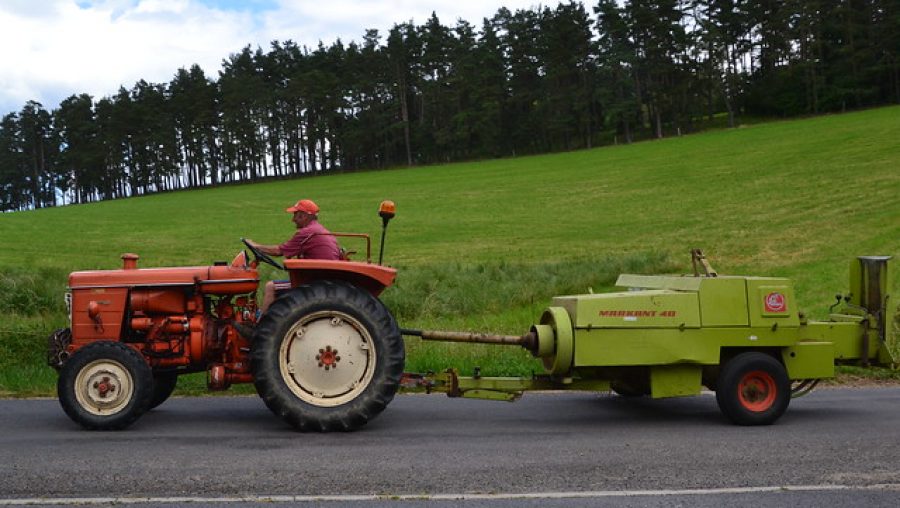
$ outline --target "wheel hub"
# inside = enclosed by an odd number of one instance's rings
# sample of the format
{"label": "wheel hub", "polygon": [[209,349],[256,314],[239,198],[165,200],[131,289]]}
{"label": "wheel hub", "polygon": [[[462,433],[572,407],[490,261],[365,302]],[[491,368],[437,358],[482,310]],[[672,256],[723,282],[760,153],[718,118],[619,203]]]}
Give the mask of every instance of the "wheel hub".
{"label": "wheel hub", "polygon": [[75,391],[76,399],[82,408],[93,415],[106,416],[117,413],[127,406],[132,397],[134,389],[134,383],[130,374],[124,366],[115,360],[103,359],[89,363],[79,371],[75,383]]}
{"label": "wheel hub", "polygon": [[373,376],[376,362],[374,342],[365,327],[352,316],[336,311],[322,311],[305,316],[295,323],[285,336],[278,354],[283,379],[291,390],[303,401],[317,406],[332,407],[351,401],[368,386]]}
{"label": "wheel hub", "polygon": [[753,371],[745,375],[741,380],[738,387],[740,403],[747,409],[752,411],[761,412],[770,408],[774,402],[776,398],[777,391],[774,380],[771,375],[763,371]]}
{"label": "wheel hub", "polygon": [[328,345],[325,349],[319,349],[319,355],[315,356],[318,361],[318,367],[322,368],[323,367],[326,371],[332,368],[337,368],[337,362],[341,360],[337,350]]}
{"label": "wheel hub", "polygon": [[102,382],[95,382],[92,387],[97,390],[100,398],[104,398],[111,392],[116,392],[116,385],[110,383],[110,377],[103,377]]}

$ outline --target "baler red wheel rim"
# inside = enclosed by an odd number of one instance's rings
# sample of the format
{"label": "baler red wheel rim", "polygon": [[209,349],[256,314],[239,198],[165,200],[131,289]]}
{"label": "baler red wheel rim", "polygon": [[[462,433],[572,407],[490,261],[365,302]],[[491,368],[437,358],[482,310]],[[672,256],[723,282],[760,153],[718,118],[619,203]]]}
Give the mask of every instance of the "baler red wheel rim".
{"label": "baler red wheel rim", "polygon": [[746,373],[741,379],[738,385],[738,399],[742,407],[753,412],[764,412],[772,407],[778,395],[778,389],[774,379],[768,372],[758,370]]}

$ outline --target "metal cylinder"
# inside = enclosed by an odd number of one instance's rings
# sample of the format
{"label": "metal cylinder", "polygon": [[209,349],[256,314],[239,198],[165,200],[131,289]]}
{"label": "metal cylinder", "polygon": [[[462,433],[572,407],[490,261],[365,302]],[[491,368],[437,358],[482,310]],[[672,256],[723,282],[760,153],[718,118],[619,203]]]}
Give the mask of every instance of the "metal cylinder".
{"label": "metal cylinder", "polygon": [[134,312],[142,312],[148,314],[181,314],[185,312],[186,302],[186,294],[180,289],[136,289],[131,292],[130,300],[131,310]]}
{"label": "metal cylinder", "polygon": [[137,269],[137,262],[139,259],[139,255],[132,253],[125,253],[120,256],[123,261],[123,270],[133,270]]}
{"label": "metal cylinder", "polygon": [[533,331],[520,336],[465,332],[401,329],[403,335],[420,337],[424,340],[469,343],[495,344],[498,345],[514,345],[521,346],[531,351],[537,350],[537,336]]}
{"label": "metal cylinder", "polygon": [[215,391],[219,391],[227,389],[230,385],[225,366],[221,364],[215,364],[209,367],[207,380],[208,382],[208,389]]}
{"label": "metal cylinder", "polygon": [[132,318],[130,325],[133,330],[141,331],[145,331],[149,330],[155,326],[159,326],[161,332],[173,334],[183,334],[189,332],[189,325],[186,317],[182,316],[170,316],[166,318],[156,318],[142,317]]}
{"label": "metal cylinder", "polygon": [[570,376],[574,360],[574,330],[568,311],[561,307],[549,307],[544,311],[538,324],[533,325],[528,333],[520,336],[479,333],[409,329],[400,329],[402,335],[420,337],[424,340],[521,346],[531,352],[533,356],[541,358],[547,373],[554,376]]}
{"label": "metal cylinder", "polygon": [[[568,311],[561,307],[548,307],[542,315],[537,330],[541,334],[540,338],[543,343],[539,350],[548,352],[541,355],[542,361],[547,372],[552,375],[559,376],[568,375],[573,364],[574,350],[574,331]],[[547,343],[552,337],[552,347]]]}
{"label": "metal cylinder", "polygon": [[532,354],[536,357],[542,358],[552,356],[555,351],[555,333],[552,326],[548,324],[537,324],[532,326],[532,332],[537,338],[537,348],[532,350]]}

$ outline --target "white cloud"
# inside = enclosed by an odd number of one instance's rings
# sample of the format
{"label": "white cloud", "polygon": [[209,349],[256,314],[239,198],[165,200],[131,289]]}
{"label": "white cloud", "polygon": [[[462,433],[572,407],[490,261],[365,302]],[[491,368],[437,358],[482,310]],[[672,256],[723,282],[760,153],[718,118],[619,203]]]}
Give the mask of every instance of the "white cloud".
{"label": "white cloud", "polygon": [[539,2],[528,0],[332,0],[328,2],[301,0],[252,0],[248,2],[220,0],[29,0],[4,0],[0,6],[0,85],[0,115],[20,109],[27,100],[37,100],[50,110],[71,93],[88,93],[97,98],[114,94],[120,85],[129,88],[139,79],[155,82],[168,82],[178,69],[197,63],[211,76],[216,75],[224,58],[249,44],[267,49],[271,40],[291,40],[314,48],[320,40],[327,44],[339,38],[345,42],[360,40],[366,28],[377,28],[384,35],[394,23],[412,20],[422,24],[434,10],[444,25],[453,26],[460,17],[479,27],[482,18],[492,16],[502,4],[512,9],[528,7]]}

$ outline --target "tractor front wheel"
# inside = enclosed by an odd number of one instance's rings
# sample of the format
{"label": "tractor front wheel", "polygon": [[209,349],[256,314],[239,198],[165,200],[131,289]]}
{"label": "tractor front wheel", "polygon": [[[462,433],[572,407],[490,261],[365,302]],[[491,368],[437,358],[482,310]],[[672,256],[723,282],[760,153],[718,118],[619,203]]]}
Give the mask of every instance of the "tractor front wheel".
{"label": "tractor front wheel", "polygon": [[122,343],[110,341],[99,341],[87,345],[75,352],[63,365],[60,371],[57,388],[60,403],[68,417],[90,430],[115,430],[127,427],[140,417],[149,407],[153,390],[153,381],[151,369],[140,353]]}
{"label": "tractor front wheel", "polygon": [[296,288],[286,293],[273,303],[258,325],[251,356],[256,389],[270,410],[301,431],[349,431],[362,426],[381,412],[394,397],[404,368],[405,352],[399,329],[393,317],[378,299],[359,287],[339,281],[319,281]]}
{"label": "tractor front wheel", "polygon": [[774,423],[786,410],[790,401],[790,382],[783,365],[774,358],[766,354],[757,352],[748,352],[740,354],[728,361],[722,369],[717,382],[716,399],[722,413],[734,423],[740,425],[768,425]]}
{"label": "tractor front wheel", "polygon": [[149,410],[157,407],[167,400],[175,390],[177,384],[178,376],[177,372],[171,371],[163,371],[153,373],[153,392],[149,406]]}

